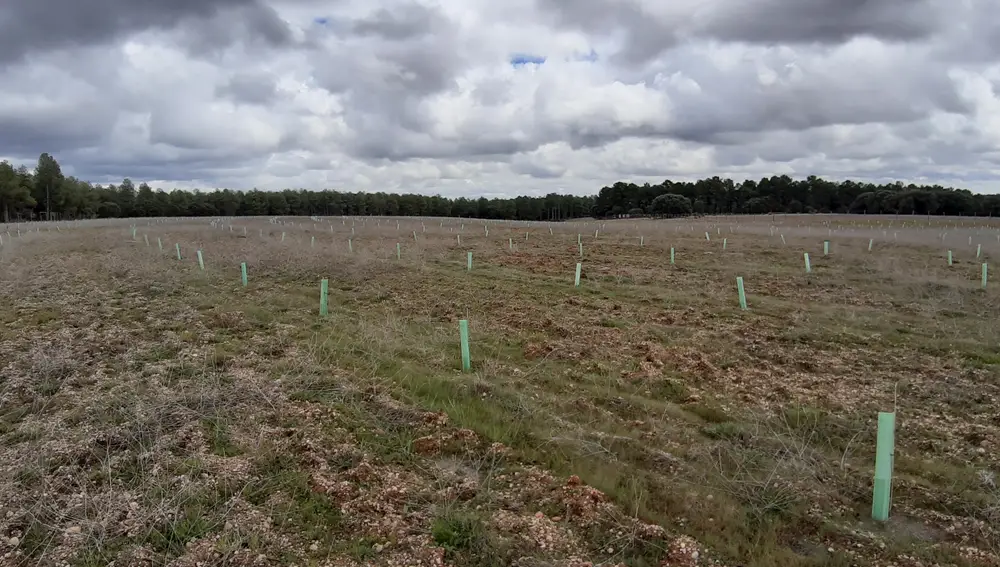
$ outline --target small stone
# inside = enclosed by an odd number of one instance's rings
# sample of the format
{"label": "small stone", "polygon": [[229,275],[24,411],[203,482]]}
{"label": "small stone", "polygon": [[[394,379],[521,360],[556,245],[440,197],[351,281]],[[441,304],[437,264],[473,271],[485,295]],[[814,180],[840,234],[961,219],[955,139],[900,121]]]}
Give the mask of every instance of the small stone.
{"label": "small stone", "polygon": [[381,553],[379,552],[383,551],[384,547],[382,544],[375,544],[373,548],[376,553]]}
{"label": "small stone", "polygon": [[828,547],[827,551],[830,553],[834,553],[835,551],[833,547]]}
{"label": "small stone", "polygon": [[318,551],[319,547],[317,543],[313,542],[309,547],[309,550],[314,552]]}
{"label": "small stone", "polygon": [[79,526],[72,526],[68,528],[67,527],[66,534],[71,535],[76,535],[81,533],[83,529]]}
{"label": "small stone", "polygon": [[15,537],[10,537],[7,543],[12,547],[16,547],[20,544],[19,538]]}

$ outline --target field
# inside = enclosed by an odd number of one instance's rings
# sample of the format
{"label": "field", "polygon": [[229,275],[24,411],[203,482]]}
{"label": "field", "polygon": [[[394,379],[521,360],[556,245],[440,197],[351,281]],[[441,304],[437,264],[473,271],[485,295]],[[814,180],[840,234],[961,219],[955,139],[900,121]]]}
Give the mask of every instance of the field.
{"label": "field", "polygon": [[[981,265],[1000,259],[1000,224],[985,220],[825,215],[554,223],[510,223],[463,219],[327,218],[146,219],[7,226],[0,249],[0,565],[447,565],[483,567],[504,565],[978,566],[1000,563],[1000,281],[981,286]],[[887,523],[871,520],[877,412],[896,412],[892,510]],[[468,320],[472,369],[463,372],[458,321]],[[329,279],[328,315],[320,316],[320,280]],[[735,278],[744,278],[747,310],[740,308]]]}

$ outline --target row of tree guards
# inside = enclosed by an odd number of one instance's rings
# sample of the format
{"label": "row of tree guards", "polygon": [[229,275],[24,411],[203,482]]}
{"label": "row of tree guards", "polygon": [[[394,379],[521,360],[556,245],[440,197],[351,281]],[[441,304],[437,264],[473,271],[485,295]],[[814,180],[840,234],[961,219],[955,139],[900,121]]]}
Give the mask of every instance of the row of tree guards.
{"label": "row of tree guards", "polygon": [[[738,301],[741,309],[746,310],[747,306],[743,278],[736,277]],[[986,290],[988,281],[988,264],[984,261],[981,266],[981,289]],[[582,263],[578,262],[576,266],[574,281],[574,287],[580,287],[580,283],[582,271]],[[809,253],[804,251],[803,255],[805,272],[812,273],[812,268]],[[471,272],[473,265],[473,251],[467,251],[467,271]],[[246,263],[242,263],[241,268],[241,275],[243,286],[247,285]],[[200,269],[204,271],[204,260],[200,248],[196,253]],[[823,255],[828,256],[830,252],[830,240],[823,240]],[[578,247],[580,258],[584,257],[582,237],[578,232]],[[953,266],[953,250],[947,250],[947,266]],[[670,264],[675,265],[675,248],[670,246]],[[396,253],[397,259],[401,259],[401,244],[396,242]],[[178,260],[182,259],[179,242],[175,246],[176,255]],[[133,224],[131,231],[133,241],[137,240],[137,229]],[[976,257],[980,260],[982,251],[980,243],[977,247]],[[158,249],[163,250],[162,239],[157,238]],[[868,252],[872,250],[874,239],[869,239]],[[150,246],[148,235],[143,234],[146,246]],[[310,247],[315,247],[315,236],[311,236]],[[348,239],[349,250],[353,253],[352,239]],[[723,238],[723,250],[726,249],[727,239]],[[285,240],[286,233],[281,232],[281,242]],[[640,236],[640,246],[644,246],[644,238]],[[710,235],[706,230],[705,234],[706,240],[710,240]],[[510,248],[513,249],[513,240],[509,239]],[[416,240],[416,231],[413,231],[414,240]],[[245,235],[247,227],[242,227]],[[457,241],[461,243],[460,234]],[[527,232],[524,240],[528,239]]]}
{"label": "row of tree guards", "polygon": [[[875,470],[873,486],[872,518],[878,521],[888,520],[891,503],[891,483],[893,467],[895,416],[895,412],[879,412],[878,419]],[[469,321],[463,318],[459,323],[460,357],[462,372],[470,372],[472,368],[469,327]],[[320,281],[319,314],[323,318],[329,315],[328,305],[329,287],[328,278]],[[743,276],[738,276],[736,280],[738,302],[741,310],[748,310]],[[242,287],[248,287],[248,275],[246,262],[242,262],[239,267]],[[580,287],[582,263],[578,262],[575,270],[574,287]],[[471,272],[473,267],[473,253],[468,250],[466,259],[467,271]],[[204,258],[200,248],[196,253],[200,270],[205,270]],[[985,290],[987,279],[987,263],[982,264],[982,286]],[[812,272],[808,253],[804,253],[805,269],[807,273]],[[175,249],[177,259],[182,260],[180,244],[176,242]],[[670,264],[675,264],[675,250],[670,247]],[[829,241],[826,240],[823,247],[824,256],[829,255]],[[952,265],[952,251],[948,250],[948,265]],[[400,246],[398,242],[396,247],[397,259],[401,256]],[[158,248],[163,251],[162,239],[157,238]],[[132,226],[132,238],[136,241],[136,229]],[[144,235],[145,245],[150,246],[148,235]],[[582,243],[578,234],[578,243],[582,257]],[[311,241],[311,246],[315,246],[315,236]],[[727,239],[723,239],[723,246],[725,249]],[[981,247],[977,252],[977,258],[981,253]],[[711,238],[706,231],[706,240]],[[872,248],[871,240],[868,249]],[[644,244],[640,238],[640,245]]]}

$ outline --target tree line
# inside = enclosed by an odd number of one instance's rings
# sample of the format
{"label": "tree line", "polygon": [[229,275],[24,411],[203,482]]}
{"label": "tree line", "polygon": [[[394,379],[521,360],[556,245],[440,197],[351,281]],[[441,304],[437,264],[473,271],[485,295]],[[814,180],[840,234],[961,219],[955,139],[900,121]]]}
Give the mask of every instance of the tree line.
{"label": "tree line", "polygon": [[967,190],[933,185],[906,184],[899,182],[880,184],[848,180],[837,182],[813,176],[800,180],[782,175],[739,183],[732,180],[716,177],[690,182],[665,181],[657,185],[619,182],[601,189],[595,200],[592,215],[599,217],[647,214],[663,215],[702,214],[830,213],[880,214],[960,215],[1000,216],[1000,194],[974,194]]}
{"label": "tree line", "polygon": [[0,161],[0,212],[5,222],[30,220],[169,216],[342,215],[443,216],[517,220],[561,220],[593,216],[601,218],[650,215],[801,213],[821,212],[883,214],[1000,215],[1000,195],[979,195],[960,189],[900,183],[878,184],[851,181],[833,182],[813,176],[797,181],[785,175],[741,182],[714,177],[693,182],[665,181],[656,185],[619,182],[601,189],[596,197],[550,194],[543,197],[485,198],[472,199],[410,194],[296,190],[271,191],[218,189],[211,191],[155,190],[146,183],[135,184],[127,177],[119,184],[100,185],[64,175],[56,159],[43,152],[34,170]]}
{"label": "tree line", "polygon": [[552,194],[541,197],[518,197],[506,199],[466,198],[449,199],[444,197],[409,194],[296,190],[270,191],[252,190],[243,192],[225,189],[211,191],[155,190],[146,183],[136,184],[126,177],[120,184],[94,184],[63,174],[57,161],[50,154],[42,153],[33,172],[25,166],[15,167],[7,161],[0,162],[0,213],[5,221],[22,220],[177,216],[245,216],[264,215],[325,216],[348,215],[434,216],[500,219],[559,220],[590,216],[595,197]]}

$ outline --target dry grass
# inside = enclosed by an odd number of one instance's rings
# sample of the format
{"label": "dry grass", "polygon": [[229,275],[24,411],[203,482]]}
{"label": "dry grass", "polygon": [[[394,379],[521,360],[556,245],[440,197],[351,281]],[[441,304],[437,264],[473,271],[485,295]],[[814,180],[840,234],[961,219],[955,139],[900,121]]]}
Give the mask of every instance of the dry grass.
{"label": "dry grass", "polygon": [[[458,219],[139,219],[135,242],[127,220],[69,224],[4,240],[0,262],[0,565],[437,565],[581,565],[585,562],[666,565],[701,564],[766,566],[917,565],[992,565],[999,561],[998,496],[1000,291],[979,289],[980,263],[1000,255],[999,225],[973,220],[873,217],[791,216],[548,224],[498,223]],[[876,412],[896,410],[898,423],[892,519],[882,526],[869,520]],[[471,321],[473,372],[460,372],[457,320]],[[319,282],[329,278],[329,317],[318,317]],[[573,288],[578,233],[584,246],[582,287]],[[744,277],[750,310],[738,309],[735,276]],[[240,286],[240,262],[248,265],[250,286]],[[802,252],[810,252],[813,272],[804,273]],[[474,269],[466,272],[466,251],[473,251]]]}

